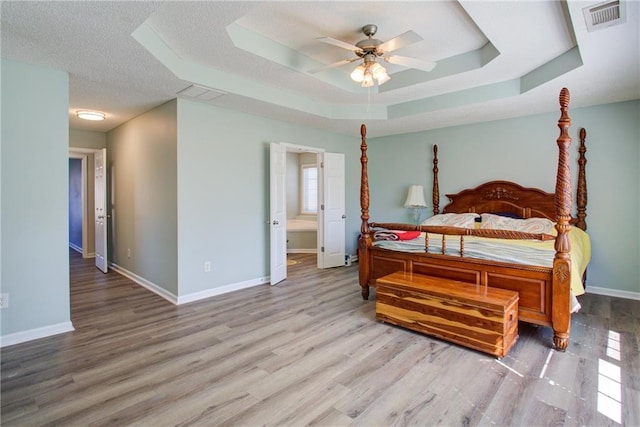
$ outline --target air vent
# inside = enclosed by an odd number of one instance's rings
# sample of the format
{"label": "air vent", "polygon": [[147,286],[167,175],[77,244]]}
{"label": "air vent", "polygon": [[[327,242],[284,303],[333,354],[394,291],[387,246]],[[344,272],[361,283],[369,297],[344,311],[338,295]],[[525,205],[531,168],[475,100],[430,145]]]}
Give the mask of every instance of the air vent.
{"label": "air vent", "polygon": [[182,96],[200,100],[205,101],[210,101],[214,99],[227,94],[226,92],[216,90],[196,85],[192,85],[178,92],[177,94]]}
{"label": "air vent", "polygon": [[619,0],[614,1],[610,1],[592,6],[583,9],[586,25],[589,32],[616,25],[626,22],[624,3]]}

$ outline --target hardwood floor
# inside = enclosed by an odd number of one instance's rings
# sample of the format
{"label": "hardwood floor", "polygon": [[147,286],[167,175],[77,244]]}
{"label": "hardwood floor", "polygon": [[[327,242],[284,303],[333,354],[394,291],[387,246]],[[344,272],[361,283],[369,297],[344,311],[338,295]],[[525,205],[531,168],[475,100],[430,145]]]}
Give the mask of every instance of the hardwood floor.
{"label": "hardwood floor", "polygon": [[520,324],[520,338],[508,355],[501,359],[374,321],[374,297],[363,302],[357,282],[357,266],[324,270],[315,269],[315,255],[293,254],[298,263],[289,267],[289,279],[275,287],[264,285],[177,307],[116,273],[102,274],[88,261],[71,252],[71,310],[76,331],[1,349],[1,425],[127,426],[219,425],[240,426],[267,425],[387,426],[394,425],[535,425],[640,426],[640,302],[595,295],[581,297],[583,308],[573,319],[571,340],[566,353],[551,351],[552,330]]}

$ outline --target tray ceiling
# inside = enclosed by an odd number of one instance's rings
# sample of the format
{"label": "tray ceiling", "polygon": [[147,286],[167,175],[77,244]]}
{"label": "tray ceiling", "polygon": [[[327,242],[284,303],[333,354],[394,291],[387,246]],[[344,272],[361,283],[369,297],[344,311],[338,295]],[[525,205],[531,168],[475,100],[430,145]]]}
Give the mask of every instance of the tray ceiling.
{"label": "tray ceiling", "polygon": [[[106,131],[143,112],[178,96],[191,97],[184,89],[194,86],[213,90],[216,96],[193,98],[226,108],[357,136],[360,123],[366,122],[371,136],[395,134],[557,110],[557,93],[564,85],[572,91],[573,107],[640,98],[638,47],[638,2],[624,2],[626,23],[588,34],[582,9],[593,3],[547,1],[525,2],[443,1],[405,2],[2,2],[2,58],[65,70],[70,73],[70,127]],[[354,56],[352,52],[317,41],[318,37],[330,37],[354,44],[365,37],[360,29],[371,22],[379,27],[375,37],[384,41],[411,29],[424,40],[405,47],[398,54],[439,63],[433,71],[426,72],[384,63],[392,79],[379,88],[363,89],[348,76],[359,61],[311,75],[310,69]],[[99,123],[82,123],[75,118],[76,109],[94,109],[106,112],[108,119]]]}

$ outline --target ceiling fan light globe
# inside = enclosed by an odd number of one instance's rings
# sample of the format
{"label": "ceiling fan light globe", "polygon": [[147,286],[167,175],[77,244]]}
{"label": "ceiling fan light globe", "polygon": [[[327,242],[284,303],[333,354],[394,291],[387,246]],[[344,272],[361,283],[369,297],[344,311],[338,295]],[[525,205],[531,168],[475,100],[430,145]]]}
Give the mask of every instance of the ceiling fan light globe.
{"label": "ceiling fan light globe", "polygon": [[350,76],[353,81],[358,82],[358,83],[363,82],[365,74],[365,67],[361,65],[358,65],[353,71]]}
{"label": "ceiling fan light globe", "polygon": [[376,78],[378,85],[381,85],[385,83],[390,80],[390,76],[385,72],[383,73],[379,73],[376,77]]}
{"label": "ceiling fan light globe", "polygon": [[386,69],[379,64],[376,63],[377,67],[372,67],[372,74],[375,79],[379,79],[381,77],[385,75],[387,75]]}
{"label": "ceiling fan light globe", "polygon": [[366,73],[363,78],[361,86],[364,87],[372,87],[374,84],[373,76],[369,73]]}
{"label": "ceiling fan light globe", "polygon": [[380,71],[384,69],[379,63],[375,62],[370,66],[370,71],[374,77],[375,76],[380,72]]}

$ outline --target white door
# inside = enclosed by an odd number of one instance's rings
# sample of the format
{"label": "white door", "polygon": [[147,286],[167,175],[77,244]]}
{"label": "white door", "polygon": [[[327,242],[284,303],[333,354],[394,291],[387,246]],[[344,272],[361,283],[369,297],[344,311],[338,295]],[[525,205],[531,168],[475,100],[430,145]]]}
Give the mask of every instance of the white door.
{"label": "white door", "polygon": [[108,271],[107,242],[107,217],[106,186],[106,148],[95,152],[95,241],[96,267],[105,273]]}
{"label": "white door", "polygon": [[326,268],[344,266],[345,262],[345,222],[346,218],[345,211],[345,166],[344,153],[324,153],[321,157],[322,191],[320,206],[321,210],[321,223],[319,227],[319,239],[318,268]]}
{"label": "white door", "polygon": [[287,274],[286,243],[286,147],[280,144],[272,143],[270,145],[270,256],[270,282],[272,286],[286,279]]}

